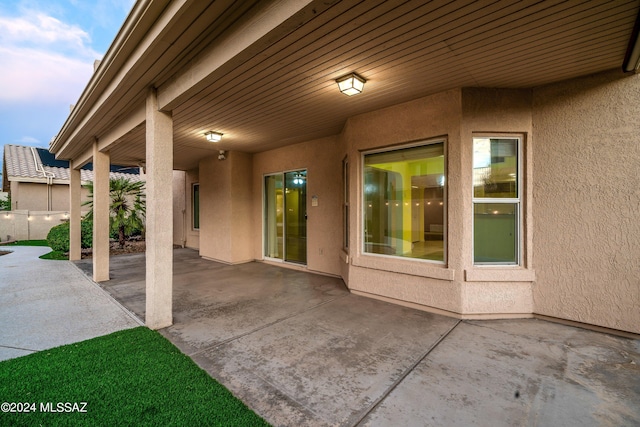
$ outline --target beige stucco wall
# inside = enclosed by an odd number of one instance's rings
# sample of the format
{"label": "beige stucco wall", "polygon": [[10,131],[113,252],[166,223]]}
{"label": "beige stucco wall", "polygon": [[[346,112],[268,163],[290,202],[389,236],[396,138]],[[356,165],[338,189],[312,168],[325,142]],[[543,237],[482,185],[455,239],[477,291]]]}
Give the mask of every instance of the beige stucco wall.
{"label": "beige stucco wall", "polygon": [[46,238],[50,229],[54,226],[68,220],[68,211],[42,211],[14,210],[0,212],[0,241],[15,240],[42,240]]}
{"label": "beige stucco wall", "polygon": [[[23,210],[44,211],[48,211],[48,198],[50,197],[52,211],[69,211],[69,189],[68,184],[54,184],[49,186],[45,183],[36,183],[12,181],[11,188],[12,208],[15,210]],[[84,203],[88,196],[88,190],[83,187],[81,191],[81,199]]]}
{"label": "beige stucco wall", "polygon": [[[24,240],[45,239],[50,229],[61,222],[67,220],[70,208],[69,203],[69,184],[54,184],[50,186],[45,183],[36,183],[12,181],[10,185],[13,211],[8,214],[3,212],[0,218],[0,239],[6,240],[8,235],[17,240]],[[84,203],[88,198],[88,191],[85,187],[81,189],[81,199]],[[52,210],[47,210],[48,200],[50,196]],[[87,207],[82,207],[83,214],[87,212]]]}
{"label": "beige stucco wall", "polygon": [[[255,235],[252,240],[253,257],[257,259],[263,259],[262,237],[263,223],[263,189],[264,175],[292,170],[307,169],[307,270],[336,275],[341,275],[340,253],[342,246],[342,218],[341,207],[342,187],[341,164],[342,158],[339,138],[330,137],[255,154],[253,158],[253,214],[252,218]],[[312,196],[317,196],[318,206],[312,206]]]}
{"label": "beige stucco wall", "polygon": [[543,87],[536,89],[533,96],[535,140],[533,148],[534,184],[533,188],[535,225],[534,260],[536,267],[536,281],[533,293],[536,313],[623,330],[640,333],[640,120],[638,110],[640,95],[640,75],[624,76],[618,71],[606,73]]}
{"label": "beige stucco wall", "polygon": [[253,211],[254,207],[252,203],[253,197],[251,182],[252,176],[252,155],[240,152],[227,152],[225,160],[218,160],[217,154],[201,160],[199,164],[199,175],[201,195],[200,206],[200,232],[203,237],[200,241],[200,255],[206,258],[229,263],[241,263],[253,260],[252,243],[255,238],[252,225]]}

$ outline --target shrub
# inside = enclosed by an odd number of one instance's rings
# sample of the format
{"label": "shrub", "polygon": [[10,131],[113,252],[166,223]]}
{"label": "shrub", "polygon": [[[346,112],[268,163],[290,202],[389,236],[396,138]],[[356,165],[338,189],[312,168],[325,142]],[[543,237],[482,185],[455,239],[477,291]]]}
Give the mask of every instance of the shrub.
{"label": "shrub", "polygon": [[92,236],[93,228],[93,224],[91,220],[82,220],[81,223],[81,248],[91,248],[93,243]]}
{"label": "shrub", "polygon": [[[69,252],[69,222],[65,222],[56,226],[52,227],[47,236],[47,241],[50,247],[55,251],[67,253]],[[92,246],[92,221],[81,221],[81,248],[88,248]]]}

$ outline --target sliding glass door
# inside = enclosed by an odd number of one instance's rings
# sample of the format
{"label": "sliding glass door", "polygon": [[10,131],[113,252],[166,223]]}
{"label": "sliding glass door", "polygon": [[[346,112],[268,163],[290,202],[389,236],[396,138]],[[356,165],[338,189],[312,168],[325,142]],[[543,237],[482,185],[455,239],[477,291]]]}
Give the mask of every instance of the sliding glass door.
{"label": "sliding glass door", "polygon": [[306,169],[265,176],[264,181],[264,254],[266,258],[278,259],[283,261],[306,264],[307,260],[306,211]]}

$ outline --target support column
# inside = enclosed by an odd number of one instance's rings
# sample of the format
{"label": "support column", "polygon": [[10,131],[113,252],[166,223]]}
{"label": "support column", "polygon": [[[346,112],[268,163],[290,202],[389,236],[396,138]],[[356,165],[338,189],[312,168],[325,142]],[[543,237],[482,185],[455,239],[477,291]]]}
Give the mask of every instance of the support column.
{"label": "support column", "polygon": [[69,187],[70,195],[69,218],[70,225],[69,260],[75,261],[81,259],[81,174],[80,169],[75,169],[73,166],[73,162],[70,162],[70,182]]}
{"label": "support column", "polygon": [[110,199],[109,190],[110,154],[99,152],[97,140],[93,146],[93,173],[94,177],[93,194],[93,280],[97,282],[109,280],[109,215]]}
{"label": "support column", "polygon": [[173,123],[171,113],[159,111],[156,90],[151,87],[146,100],[146,315],[145,322],[150,329],[160,329],[172,325],[173,244],[172,180],[173,170]]}

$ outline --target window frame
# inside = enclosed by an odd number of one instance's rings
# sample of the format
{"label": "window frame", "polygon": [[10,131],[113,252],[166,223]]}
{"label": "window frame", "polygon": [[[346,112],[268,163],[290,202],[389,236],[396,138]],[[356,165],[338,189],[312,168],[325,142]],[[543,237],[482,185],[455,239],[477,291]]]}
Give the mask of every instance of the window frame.
{"label": "window frame", "polygon": [[[448,138],[444,136],[402,143],[368,150],[364,150],[360,152],[360,171],[359,196],[360,200],[359,237],[359,255],[366,257],[391,259],[399,262],[420,263],[436,267],[446,267],[448,264],[448,185],[449,181],[448,174]],[[384,254],[369,252],[366,251],[366,241],[365,237],[366,215],[365,174],[366,169],[365,158],[367,155],[391,152],[443,143],[443,173],[444,177],[443,194],[443,260],[433,260],[409,257],[392,254]]]}
{"label": "window frame", "polygon": [[[524,201],[523,192],[525,188],[523,170],[524,149],[525,143],[523,134],[507,134],[491,133],[489,134],[474,134],[472,137],[471,149],[472,153],[471,181],[471,259],[473,267],[522,267],[524,256],[524,242],[523,235],[524,225],[523,221],[524,217]],[[475,159],[475,140],[480,138],[489,139],[513,139],[517,141],[516,148],[516,171],[517,177],[516,194],[517,198],[483,197],[475,197],[473,178],[473,163]],[[515,247],[516,251],[516,262],[476,262],[475,257],[475,207],[479,204],[500,204],[515,205],[516,219],[516,243]]]}
{"label": "window frame", "polygon": [[342,160],[343,198],[342,202],[343,222],[343,249],[346,253],[350,253],[349,252],[350,214],[349,198],[350,192],[349,185],[350,181],[349,172],[349,159],[346,155]]}
{"label": "window frame", "polygon": [[[199,208],[200,204],[200,186],[199,182],[195,182],[197,183],[192,183],[191,188],[191,226],[193,231],[199,231],[200,229],[199,224],[200,226],[200,212]],[[196,186],[198,189],[198,208],[197,217],[196,214],[195,197],[196,191]],[[196,219],[197,221],[197,227],[196,224]]]}

